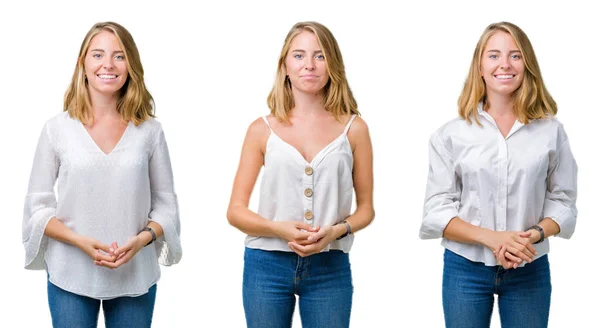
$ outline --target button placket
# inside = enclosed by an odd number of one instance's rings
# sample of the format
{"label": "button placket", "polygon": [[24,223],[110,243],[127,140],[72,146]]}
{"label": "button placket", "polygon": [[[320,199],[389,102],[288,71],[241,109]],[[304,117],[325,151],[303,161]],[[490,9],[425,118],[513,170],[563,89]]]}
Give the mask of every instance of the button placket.
{"label": "button placket", "polygon": [[508,183],[508,154],[507,143],[504,138],[500,138],[498,150],[498,188],[496,214],[496,222],[495,227],[496,231],[506,231],[507,209]]}
{"label": "button placket", "polygon": [[308,224],[313,225],[314,220],[313,203],[314,178],[314,169],[310,166],[305,166],[304,173],[302,181],[303,193],[304,197],[303,198],[304,222]]}

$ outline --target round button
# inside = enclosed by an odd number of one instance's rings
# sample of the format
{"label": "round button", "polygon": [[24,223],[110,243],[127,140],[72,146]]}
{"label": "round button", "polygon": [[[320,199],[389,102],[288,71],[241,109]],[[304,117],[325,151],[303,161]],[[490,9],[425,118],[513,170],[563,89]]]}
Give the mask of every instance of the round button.
{"label": "round button", "polygon": [[305,174],[309,176],[311,176],[313,174],[313,170],[312,167],[308,166],[306,167],[305,168]]}
{"label": "round button", "polygon": [[314,194],[313,193],[312,189],[308,188],[306,190],[305,188],[304,194],[306,197],[310,197]]}
{"label": "round button", "polygon": [[305,219],[310,220],[313,218],[313,212],[309,210],[307,210],[304,214]]}

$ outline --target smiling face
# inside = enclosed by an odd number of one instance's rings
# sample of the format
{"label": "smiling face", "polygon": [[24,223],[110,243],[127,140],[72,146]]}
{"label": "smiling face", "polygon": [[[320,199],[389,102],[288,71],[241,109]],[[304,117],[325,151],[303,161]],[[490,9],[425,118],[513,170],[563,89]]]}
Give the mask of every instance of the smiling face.
{"label": "smiling face", "polygon": [[486,86],[486,93],[488,97],[492,94],[502,96],[511,96],[521,85],[523,81],[525,68],[521,52],[510,34],[502,31],[496,31],[488,40],[484,48],[481,59],[480,72]]}
{"label": "smiling face", "polygon": [[308,31],[303,31],[292,39],[285,61],[285,70],[294,91],[315,94],[322,93],[325,86],[329,80],[324,54],[315,35]]}
{"label": "smiling face", "polygon": [[88,84],[88,88],[91,98],[94,99],[99,96],[114,97],[123,86],[127,80],[128,75],[127,66],[125,55],[115,35],[108,31],[102,31],[91,39],[84,61],[84,69]]}

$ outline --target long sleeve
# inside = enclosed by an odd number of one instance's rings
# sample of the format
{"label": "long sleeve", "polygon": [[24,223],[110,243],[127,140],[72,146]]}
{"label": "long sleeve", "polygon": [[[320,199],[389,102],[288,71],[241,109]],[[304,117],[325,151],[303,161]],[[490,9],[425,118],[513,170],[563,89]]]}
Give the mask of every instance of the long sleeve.
{"label": "long sleeve", "polygon": [[180,240],[180,225],[178,203],[174,188],[173,176],[168,149],[165,138],[164,133],[161,128],[154,151],[151,156],[149,167],[151,194],[151,210],[149,215],[149,219],[161,225],[164,235],[160,238],[156,240],[155,245],[159,259],[159,263],[163,265],[171,265],[179,262],[182,255],[182,250]]}
{"label": "long sleeve", "polygon": [[577,212],[576,204],[577,190],[577,165],[574,158],[566,135],[564,135],[564,140],[555,157],[550,159],[547,181],[547,189],[544,201],[543,210],[543,218],[549,217],[554,220],[560,227],[560,231],[557,237],[570,238],[574,232],[576,224]]}
{"label": "long sleeve", "polygon": [[47,244],[47,238],[44,234],[45,227],[50,219],[56,215],[56,199],[54,191],[54,186],[56,181],[59,168],[59,159],[51,143],[49,136],[48,127],[44,126],[39,139],[31,172],[28,189],[25,200],[22,228],[22,238],[26,254],[25,263],[25,268],[28,269],[38,270],[45,269],[44,256]]}
{"label": "long sleeve", "polygon": [[459,201],[461,191],[458,185],[454,170],[452,159],[450,153],[443,144],[438,134],[434,133],[430,139],[429,154],[429,170],[424,208],[423,220],[421,226],[419,235],[421,239],[428,239],[441,238],[444,230],[451,219],[458,216]]}

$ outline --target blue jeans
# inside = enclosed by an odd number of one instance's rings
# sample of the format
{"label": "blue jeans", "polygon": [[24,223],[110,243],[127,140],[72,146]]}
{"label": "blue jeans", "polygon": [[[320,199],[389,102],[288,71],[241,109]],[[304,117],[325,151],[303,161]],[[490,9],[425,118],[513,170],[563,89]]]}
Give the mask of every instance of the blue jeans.
{"label": "blue jeans", "polygon": [[243,301],[248,328],[291,328],[296,299],[298,294],[301,321],[304,328],[326,327],[331,328],[349,328],[353,289],[349,257],[347,253],[336,250],[316,254],[303,258],[292,252],[272,251],[265,251],[257,249],[246,248],[244,256]]}
{"label": "blue jeans", "polygon": [[93,328],[97,327],[100,304],[102,303],[105,321],[106,328],[118,328],[122,327],[135,328],[144,328],[151,327],[152,318],[156,293],[156,284],[152,286],[146,294],[135,297],[120,297],[108,300],[100,300],[72,293],[58,287],[48,281],[47,285],[48,295],[48,299],[52,320],[52,326],[55,328],[69,328],[73,327],[82,328]]}
{"label": "blue jeans", "polygon": [[544,328],[548,326],[551,292],[550,272],[547,254],[520,268],[506,270],[499,266],[486,266],[482,263],[473,262],[446,249],[444,256],[443,287],[443,304],[446,327],[453,328],[489,328],[494,304],[494,294],[498,294],[498,306],[502,328]]}

